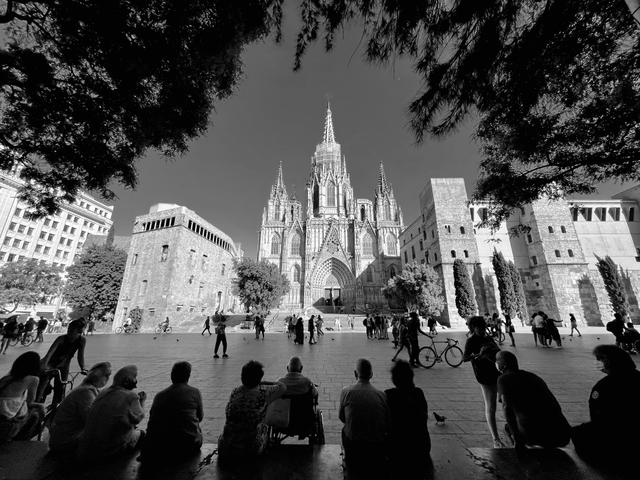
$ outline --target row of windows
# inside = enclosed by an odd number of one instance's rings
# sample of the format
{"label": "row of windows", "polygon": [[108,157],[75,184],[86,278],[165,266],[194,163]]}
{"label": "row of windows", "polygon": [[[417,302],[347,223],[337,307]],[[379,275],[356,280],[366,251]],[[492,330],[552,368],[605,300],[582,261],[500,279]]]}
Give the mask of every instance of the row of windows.
{"label": "row of windows", "polygon": [[[363,256],[373,256],[373,238],[366,232],[362,240],[362,248]],[[290,249],[290,255],[295,256],[302,256],[302,250],[300,235],[296,234],[292,237]],[[389,256],[393,256],[397,255],[397,239],[393,234],[389,233],[386,238],[387,249],[387,253]],[[282,248],[280,234],[274,233],[271,240],[271,247],[270,251],[271,255],[280,255],[281,249]]]}
{"label": "row of windows", "polygon": [[169,217],[165,218],[148,222],[143,222],[142,226],[144,231],[156,230],[158,229],[171,227],[175,225],[175,217]]}
{"label": "row of windows", "polygon": [[86,208],[86,209],[106,218],[108,217],[108,212],[96,206],[94,206],[84,201],[77,201],[78,205],[82,208]]}
{"label": "row of windows", "polygon": [[[58,220],[54,220],[50,218],[45,218],[43,222],[44,226],[55,228],[57,228],[60,222]],[[14,217],[19,218],[25,218],[26,211],[21,208],[16,208],[14,212]],[[66,215],[66,219],[74,223],[78,224],[80,220],[80,217],[68,213]],[[92,230],[96,224],[87,220],[83,220],[83,226],[87,226]],[[75,228],[70,226],[65,226],[64,232],[71,230],[71,233],[75,233]],[[98,231],[100,232],[105,231],[108,229],[99,226]],[[11,225],[16,225],[14,221]],[[106,212],[103,216],[107,217]]]}
{"label": "row of windows", "polygon": [[[188,223],[188,228],[216,245],[221,247],[230,252],[230,244],[213,233],[209,231],[195,222],[190,219]],[[173,223],[174,218],[172,218]]]}
{"label": "row of windows", "polygon": [[[162,263],[168,261],[169,248],[169,244],[165,245],[162,245],[160,255],[159,261]],[[189,257],[190,267],[194,269],[195,265],[196,251],[191,248]],[[208,255],[204,254],[203,253],[201,261],[201,267],[203,271],[207,271],[208,261]],[[132,254],[132,265],[136,265],[139,257],[137,253]],[[226,268],[226,264],[222,263],[221,266],[221,275],[225,276]],[[82,243],[78,245],[81,247]]]}
{"label": "row of windows", "polygon": [[[0,250],[0,261],[5,261],[5,256],[7,262],[16,262],[23,261],[27,259],[27,257],[13,253],[8,253]],[[65,264],[53,262],[52,265],[54,267],[59,267],[64,269],[66,266]],[[47,263],[47,260],[42,259],[38,262],[43,265]]]}
{"label": "row of windows", "polygon": [[[580,215],[587,221],[592,221],[594,213],[598,221],[607,221],[608,217],[613,221],[620,221],[621,217],[621,207],[615,207],[607,209],[606,207],[584,207],[580,208],[572,206],[571,211],[573,221],[577,221]],[[635,207],[630,207],[623,212],[626,214],[626,221],[631,222],[635,220]]]}

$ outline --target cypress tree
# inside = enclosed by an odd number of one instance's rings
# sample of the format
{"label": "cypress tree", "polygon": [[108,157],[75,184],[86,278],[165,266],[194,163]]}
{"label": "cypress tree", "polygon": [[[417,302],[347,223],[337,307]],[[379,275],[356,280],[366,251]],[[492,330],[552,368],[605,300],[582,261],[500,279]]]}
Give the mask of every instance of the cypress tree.
{"label": "cypress tree", "polygon": [[500,296],[500,303],[502,312],[508,314],[513,318],[518,310],[516,297],[514,290],[510,269],[502,253],[495,250],[492,261],[498,284],[498,288]]}
{"label": "cypress tree", "polygon": [[596,256],[597,260],[597,267],[603,279],[605,287],[609,297],[614,312],[625,316],[629,309],[628,299],[619,267],[608,255],[603,258]]}
{"label": "cypress tree", "polygon": [[528,314],[526,302],[526,298],[522,281],[521,276],[513,262],[509,260],[508,264],[517,305],[517,312],[520,319],[526,322],[528,318]]}
{"label": "cypress tree", "polygon": [[455,299],[458,312],[461,317],[466,319],[475,314],[477,309],[473,285],[466,266],[464,262],[460,259],[455,259],[453,266],[453,270],[455,293]]}

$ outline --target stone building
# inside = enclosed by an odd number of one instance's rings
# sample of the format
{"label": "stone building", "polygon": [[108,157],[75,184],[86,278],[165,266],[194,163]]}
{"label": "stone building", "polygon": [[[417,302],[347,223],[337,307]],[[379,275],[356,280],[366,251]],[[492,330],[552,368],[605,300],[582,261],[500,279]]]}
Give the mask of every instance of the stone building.
{"label": "stone building", "polygon": [[[105,239],[113,223],[112,219],[113,207],[105,204],[84,192],[79,192],[74,203],[63,203],[58,213],[35,220],[28,218],[28,206],[18,199],[18,189],[25,183],[19,176],[20,167],[16,166],[10,170],[0,170],[0,266],[8,262],[32,259],[65,269],[72,264],[82,251],[89,236]],[[59,295],[48,303],[35,306],[21,305],[17,312],[34,312],[51,317],[54,312],[63,306],[63,298]]]}
{"label": "stone building", "polygon": [[[403,263],[415,261],[432,265],[442,276],[447,306],[440,320],[459,326],[463,321],[456,311],[453,278],[453,263],[456,258],[462,258],[467,264],[474,286],[479,313],[500,311],[498,288],[492,265],[493,250],[501,251],[506,259],[514,262],[523,280],[529,312],[543,310],[553,317],[567,321],[570,312],[580,320],[591,325],[606,323],[613,315],[604,285],[596,266],[597,258],[609,255],[624,271],[630,305],[630,316],[635,321],[640,321],[637,295],[640,291],[640,220],[638,216],[640,188],[635,187],[619,194],[610,200],[567,200],[559,201],[539,200],[518,210],[496,231],[477,226],[487,214],[487,205],[478,202],[470,205],[463,178],[432,178],[420,194],[420,215],[401,235],[401,254]],[[519,224],[529,229],[517,236],[510,234]]]}
{"label": "stone building", "polygon": [[384,305],[381,289],[389,278],[400,270],[399,235],[403,228],[403,217],[381,162],[374,200],[356,198],[340,144],[335,139],[331,110],[328,105],[322,140],[311,159],[311,167],[306,189],[306,205],[287,193],[281,165],[262,216],[257,257],[275,263],[290,280],[292,288],[280,307],[291,311],[311,307],[323,310],[344,307],[346,311]]}
{"label": "stone building", "polygon": [[203,315],[212,315],[216,310],[233,311],[239,306],[236,299],[232,294],[233,260],[242,257],[242,250],[229,236],[187,208],[172,204],[158,204],[151,207],[148,214],[136,217],[130,243],[126,267],[115,317],[114,328],[120,325],[134,307],[139,307],[143,312],[143,332],[152,330],[168,316],[173,327],[185,331],[201,325]]}

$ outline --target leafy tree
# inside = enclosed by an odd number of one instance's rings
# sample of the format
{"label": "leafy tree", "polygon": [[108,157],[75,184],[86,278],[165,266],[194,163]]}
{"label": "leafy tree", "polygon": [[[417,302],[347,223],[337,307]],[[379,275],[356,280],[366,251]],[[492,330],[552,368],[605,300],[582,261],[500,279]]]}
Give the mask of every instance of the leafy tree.
{"label": "leafy tree", "polygon": [[40,263],[34,259],[13,262],[7,262],[0,269],[0,310],[6,313],[14,312],[19,305],[32,306],[38,303],[47,303],[51,297],[59,293],[62,283],[61,277],[63,269]]}
{"label": "leafy tree", "polygon": [[134,307],[129,313],[128,317],[132,319],[131,325],[135,332],[136,331],[140,331],[142,323],[143,317],[143,310],[138,307]]}
{"label": "leafy tree", "polygon": [[608,256],[601,258],[597,256],[597,267],[604,281],[605,288],[607,292],[614,312],[625,316],[629,311],[629,306],[628,299],[620,269],[618,265]]}
{"label": "leafy tree", "polygon": [[323,2],[302,1],[302,20],[296,56],[297,66],[309,44],[315,41],[323,29],[326,49],[332,48],[336,36],[352,21],[364,24],[363,39],[366,57],[371,62],[389,64],[399,56],[410,57],[424,86],[409,107],[413,132],[420,142],[428,135],[441,136],[452,131],[471,113],[480,117],[477,132],[485,157],[481,167],[481,177],[475,196],[492,201],[489,222],[495,225],[513,209],[543,196],[594,192],[596,182],[616,180],[640,181],[640,82],[640,13],[638,0],[545,0],[479,1],[475,0],[439,1],[328,0]]}
{"label": "leafy tree", "polygon": [[526,297],[522,280],[521,276],[513,262],[509,260],[508,265],[510,274],[517,306],[517,313],[521,320],[528,321],[529,316],[526,301]]}
{"label": "leafy tree", "polygon": [[508,314],[513,318],[516,314],[518,310],[518,301],[514,289],[511,272],[509,266],[502,253],[494,250],[492,261],[493,266],[497,281],[500,298],[500,304],[502,312]]}
{"label": "leafy tree", "polygon": [[236,275],[233,287],[233,292],[248,311],[252,310],[261,315],[267,315],[271,309],[279,306],[283,296],[289,292],[289,282],[286,276],[281,273],[276,265],[265,260],[257,262],[249,258],[244,258],[234,261],[234,268]]}
{"label": "leafy tree", "polygon": [[460,259],[455,259],[453,266],[453,270],[456,306],[459,314],[462,318],[468,318],[476,313],[477,307],[473,285],[466,266],[464,262]]}
{"label": "leafy tree", "polygon": [[52,1],[36,0],[7,0],[0,8],[0,23],[3,27],[3,45],[0,49],[0,167],[5,169],[17,164],[23,167],[19,176],[27,181],[18,194],[31,205],[34,214],[54,213],[62,200],[72,201],[79,188],[96,191],[108,199],[115,197],[110,186],[113,180],[131,188],[136,185],[135,161],[151,149],[156,149],[171,157],[185,153],[191,139],[206,131],[214,102],[232,94],[241,74],[241,55],[245,45],[265,37],[274,29],[278,40],[282,0],[187,1],[177,0],[137,0],[129,1],[79,0]]}
{"label": "leafy tree", "polygon": [[397,300],[409,311],[419,311],[428,316],[438,316],[444,308],[445,302],[442,295],[443,289],[441,279],[435,270],[430,265],[417,264],[415,261],[405,265],[401,273],[388,280],[387,286],[383,288],[382,292],[385,297],[390,300]]}
{"label": "leafy tree", "polygon": [[68,270],[68,277],[64,292],[66,300],[75,310],[82,310],[87,317],[95,316],[102,319],[106,314],[114,312],[117,304],[126,263],[127,253],[123,250],[108,246],[93,245],[86,249]]}

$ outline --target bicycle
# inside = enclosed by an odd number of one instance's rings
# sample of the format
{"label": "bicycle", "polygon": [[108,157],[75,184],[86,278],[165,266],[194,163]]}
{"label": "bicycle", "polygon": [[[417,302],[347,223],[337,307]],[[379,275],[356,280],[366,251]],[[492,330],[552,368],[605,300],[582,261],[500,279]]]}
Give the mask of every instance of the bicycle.
{"label": "bicycle", "polygon": [[172,331],[172,327],[170,326],[163,326],[163,324],[158,324],[155,330],[155,333],[158,334],[170,334]]}
{"label": "bicycle", "polygon": [[[60,369],[50,369],[52,370],[47,370],[43,373],[48,373],[55,372],[53,377],[49,379],[49,388],[52,388],[50,384],[52,380],[58,380],[62,385],[62,398],[57,402],[52,401],[49,405],[45,407],[45,413],[38,429],[37,440],[41,441],[45,426],[49,430],[52,424],[57,409],[66,396],[67,390],[72,391],[77,378],[81,375],[86,375],[86,372],[80,371],[69,374],[67,380],[63,381],[61,377]],[[43,404],[46,400],[47,392],[45,389]]]}
{"label": "bicycle", "polygon": [[[459,341],[454,339],[448,338],[442,341],[435,341],[433,336],[427,335],[430,338],[432,343],[431,345],[420,348],[418,356],[418,361],[421,366],[425,368],[430,368],[434,366],[436,362],[442,362],[442,356],[448,365],[455,368],[461,365],[463,361],[463,351],[458,345]],[[447,345],[441,353],[438,353],[435,344],[439,343]]]}
{"label": "bicycle", "polygon": [[505,333],[503,332],[502,328],[497,328],[487,327],[486,331],[487,335],[488,336],[492,338],[498,342],[498,344],[501,344],[505,341],[506,337]]}
{"label": "bicycle", "polygon": [[132,326],[121,326],[116,328],[115,333],[118,334],[130,334],[137,333],[137,329],[136,329]]}

